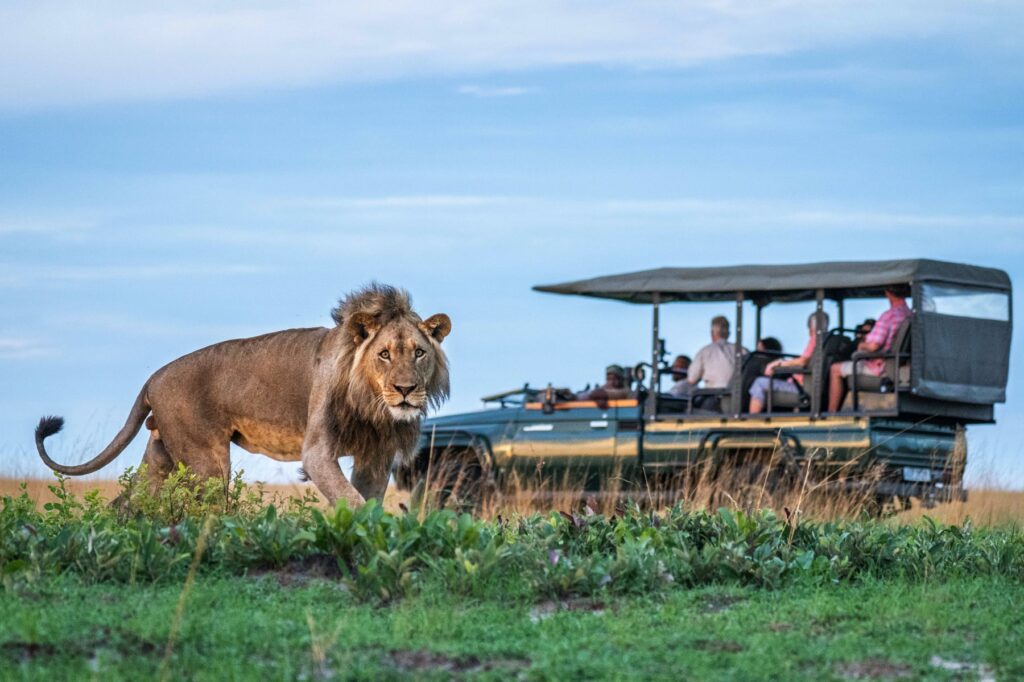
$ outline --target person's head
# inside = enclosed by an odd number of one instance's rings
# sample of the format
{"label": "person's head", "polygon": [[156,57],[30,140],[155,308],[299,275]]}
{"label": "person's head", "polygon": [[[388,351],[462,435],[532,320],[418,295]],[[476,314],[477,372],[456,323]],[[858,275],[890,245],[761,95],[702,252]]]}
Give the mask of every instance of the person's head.
{"label": "person's head", "polygon": [[671,366],[673,378],[678,381],[685,377],[688,369],[692,361],[690,357],[685,355],[677,355]]}
{"label": "person's head", "polygon": [[776,337],[765,337],[757,341],[757,350],[760,352],[781,353],[783,348],[781,343]]}
{"label": "person's head", "polygon": [[723,316],[715,316],[711,322],[711,336],[713,341],[722,340],[726,340],[729,338],[730,330],[730,324],[727,318]]}
{"label": "person's head", "polygon": [[623,368],[615,363],[606,367],[606,384],[611,387],[618,388],[624,387],[625,383],[625,372]]}
{"label": "person's head", "polygon": [[910,285],[900,284],[890,286],[885,289],[885,295],[886,297],[892,305],[898,305],[905,302],[905,299],[911,295]]}
{"label": "person's head", "polygon": [[[816,326],[816,322],[817,312],[810,314],[807,320],[808,331],[813,334],[817,331]],[[827,313],[823,311],[822,314],[822,320],[824,325],[823,330],[827,331],[829,324],[829,317]]]}
{"label": "person's head", "polygon": [[866,318],[855,330],[855,336],[859,339],[866,337],[872,330],[876,321],[874,318]]}

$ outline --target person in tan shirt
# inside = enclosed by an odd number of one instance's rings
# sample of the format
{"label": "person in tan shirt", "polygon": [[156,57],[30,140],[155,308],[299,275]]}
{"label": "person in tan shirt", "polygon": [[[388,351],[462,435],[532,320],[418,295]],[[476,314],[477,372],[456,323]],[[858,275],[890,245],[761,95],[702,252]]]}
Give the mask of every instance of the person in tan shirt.
{"label": "person in tan shirt", "polygon": [[[735,369],[736,357],[736,345],[729,342],[730,326],[728,319],[723,316],[717,316],[711,320],[711,336],[712,342],[699,350],[689,368],[686,381],[694,388],[702,380],[705,388],[727,388]],[[741,353],[746,354],[747,350],[743,349]]]}

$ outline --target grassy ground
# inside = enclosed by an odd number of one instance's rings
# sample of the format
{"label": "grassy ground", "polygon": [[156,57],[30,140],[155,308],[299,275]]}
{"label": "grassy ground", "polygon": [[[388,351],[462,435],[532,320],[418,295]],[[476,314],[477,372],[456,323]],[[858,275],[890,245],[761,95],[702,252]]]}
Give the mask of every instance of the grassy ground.
{"label": "grassy ground", "polygon": [[[1024,586],[999,579],[950,581],[910,585],[899,581],[781,590],[712,587],[672,592],[661,598],[625,598],[555,602],[455,601],[424,594],[383,607],[357,602],[334,582],[302,579],[280,573],[246,577],[199,579],[183,603],[181,586],[85,586],[69,578],[55,578],[0,596],[0,679],[255,679],[379,679],[409,676],[443,679],[459,676],[498,679],[640,678],[649,679],[985,679],[1020,679],[1024,674]],[[180,602],[184,605],[180,622],[174,618]]]}
{"label": "grassy ground", "polygon": [[[734,511],[632,511],[624,515],[547,514],[482,521],[444,511],[418,516],[364,508],[356,512],[325,510],[312,498],[274,514],[242,485],[228,510],[198,505],[195,493],[172,486],[163,498],[139,497],[134,515],[120,516],[101,501],[79,496],[96,483],[68,481],[56,498],[43,482],[32,482],[26,500],[1,499],[22,492],[16,484],[0,490],[0,679],[388,679],[392,678],[579,679],[1024,679],[1024,536],[1020,532],[1024,494],[986,491],[964,504],[940,506],[926,522],[917,508],[885,521],[825,521]],[[300,496],[305,487],[289,486],[271,493]],[[119,491],[112,485],[102,490],[107,499]]]}

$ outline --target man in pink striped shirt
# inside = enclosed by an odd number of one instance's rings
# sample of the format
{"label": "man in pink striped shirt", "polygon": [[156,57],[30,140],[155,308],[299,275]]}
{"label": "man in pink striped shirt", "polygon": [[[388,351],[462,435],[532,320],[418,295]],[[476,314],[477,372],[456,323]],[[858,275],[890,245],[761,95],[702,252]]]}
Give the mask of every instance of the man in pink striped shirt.
{"label": "man in pink striped shirt", "polygon": [[[909,287],[905,285],[896,285],[886,289],[885,295],[891,305],[878,319],[871,331],[857,347],[858,351],[874,352],[878,351],[889,352],[900,324],[912,314],[906,302],[906,297],[910,295]],[[846,384],[845,379],[853,372],[853,361],[847,361],[833,364],[830,369],[829,412],[838,411],[844,397]],[[873,358],[858,363],[857,368],[858,373],[879,376],[885,371],[885,360],[881,358]]]}

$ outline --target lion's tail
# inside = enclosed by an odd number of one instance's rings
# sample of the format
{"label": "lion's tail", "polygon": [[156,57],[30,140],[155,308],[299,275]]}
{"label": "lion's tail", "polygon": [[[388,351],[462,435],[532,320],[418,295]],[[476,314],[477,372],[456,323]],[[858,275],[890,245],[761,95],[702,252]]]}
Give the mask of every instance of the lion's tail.
{"label": "lion's tail", "polygon": [[88,462],[78,465],[62,465],[52,460],[47,453],[43,443],[46,438],[59,432],[64,424],[63,417],[49,416],[42,417],[34,433],[38,452],[43,461],[49,468],[62,474],[75,476],[88,474],[98,470],[112,461],[122,452],[138,433],[150,410],[147,395],[147,388],[145,385],[136,400],[125,424],[110,444],[98,455]]}

